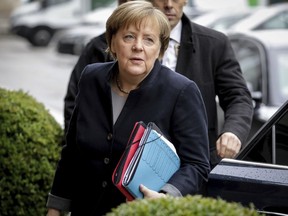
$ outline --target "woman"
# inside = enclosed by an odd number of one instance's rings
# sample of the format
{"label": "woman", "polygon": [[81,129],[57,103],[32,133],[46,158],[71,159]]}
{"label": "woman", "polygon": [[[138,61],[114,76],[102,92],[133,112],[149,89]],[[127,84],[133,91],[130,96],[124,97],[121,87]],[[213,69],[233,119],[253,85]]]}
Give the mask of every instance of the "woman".
{"label": "woman", "polygon": [[67,134],[67,143],[63,148],[61,156],[56,172],[52,188],[47,204],[49,216],[60,214],[60,210],[65,211],[71,211],[71,216],[103,215],[121,203],[125,201],[125,197],[113,184],[111,180],[112,174],[124,150],[134,125],[136,121],[154,122],[174,145],[181,160],[181,167],[171,178],[167,184],[162,188],[161,193],[151,190],[144,185],[139,188],[143,193],[145,198],[156,198],[162,196],[166,193],[175,196],[181,196],[198,193],[207,179],[209,170],[209,162],[207,124],[207,118],[201,95],[195,83],[163,66],[159,62],[168,45],[170,31],[169,22],[164,14],[147,2],[141,1],[132,1],[120,5],[109,18],[106,25],[106,33],[109,52],[115,57],[116,61],[107,63],[98,63],[89,65],[84,69],[79,84],[79,91],[76,101],[76,105]]}

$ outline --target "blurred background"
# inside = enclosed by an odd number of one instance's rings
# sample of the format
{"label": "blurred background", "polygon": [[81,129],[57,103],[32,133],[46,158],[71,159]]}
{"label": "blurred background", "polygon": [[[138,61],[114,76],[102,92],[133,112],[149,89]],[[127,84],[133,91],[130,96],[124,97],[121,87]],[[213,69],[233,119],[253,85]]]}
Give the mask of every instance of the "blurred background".
{"label": "blurred background", "polygon": [[[64,99],[70,74],[80,55],[84,46],[94,37],[105,31],[105,22],[117,5],[116,0],[29,0],[0,0],[0,88],[13,89],[17,90],[21,89],[33,96],[47,108],[63,127],[63,115]],[[185,12],[192,21],[227,34],[231,42],[254,100],[255,112],[251,134],[258,130],[288,98],[288,1],[268,0],[188,0]]]}

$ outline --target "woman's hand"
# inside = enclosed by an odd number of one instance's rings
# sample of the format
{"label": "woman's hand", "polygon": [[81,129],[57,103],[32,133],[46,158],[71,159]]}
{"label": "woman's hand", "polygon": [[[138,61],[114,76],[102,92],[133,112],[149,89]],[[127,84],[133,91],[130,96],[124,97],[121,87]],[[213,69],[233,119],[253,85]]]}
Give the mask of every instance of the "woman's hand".
{"label": "woman's hand", "polygon": [[144,198],[151,199],[159,198],[164,197],[165,197],[167,196],[163,193],[159,193],[155,191],[148,189],[148,188],[141,184],[140,187],[140,191],[144,194]]}
{"label": "woman's hand", "polygon": [[60,211],[55,209],[48,209],[47,215],[45,216],[60,216]]}

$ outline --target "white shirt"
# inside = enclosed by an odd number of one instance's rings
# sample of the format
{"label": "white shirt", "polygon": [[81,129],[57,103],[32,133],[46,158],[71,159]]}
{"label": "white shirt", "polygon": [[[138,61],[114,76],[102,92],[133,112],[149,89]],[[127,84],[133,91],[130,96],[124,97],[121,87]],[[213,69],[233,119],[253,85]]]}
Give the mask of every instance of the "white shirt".
{"label": "white shirt", "polygon": [[169,45],[164,55],[162,60],[162,64],[166,66],[175,71],[177,60],[178,52],[181,39],[182,22],[181,21],[171,30],[170,37]]}

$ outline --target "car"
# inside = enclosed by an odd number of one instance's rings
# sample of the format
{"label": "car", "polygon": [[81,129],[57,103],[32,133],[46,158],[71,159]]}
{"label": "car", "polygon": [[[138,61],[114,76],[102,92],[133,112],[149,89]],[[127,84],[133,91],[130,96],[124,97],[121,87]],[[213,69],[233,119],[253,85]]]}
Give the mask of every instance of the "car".
{"label": "car", "polygon": [[274,4],[257,9],[256,11],[249,16],[236,23],[229,28],[229,32],[238,32],[259,30],[270,29],[288,29],[288,4],[287,2],[285,3],[280,3]]}
{"label": "car", "polygon": [[63,54],[80,55],[82,52],[86,44],[94,37],[99,35],[105,31],[105,27],[101,26],[89,25],[82,25],[84,26],[79,26],[74,28],[68,29],[62,32],[60,32],[60,36],[56,35],[54,40],[56,45],[56,52]]}
{"label": "car", "polygon": [[208,177],[207,192],[207,196],[216,198],[219,197],[230,202],[238,202],[245,206],[253,204],[258,211],[267,215],[288,215],[288,127],[288,101],[286,101],[277,111],[257,132],[248,143],[240,152],[235,159],[222,159],[220,163],[213,168]]}
{"label": "car", "polygon": [[56,35],[54,40],[56,44],[56,50],[58,53],[65,54],[80,55],[82,51],[85,46],[92,38],[97,36],[106,31],[106,21],[112,13],[117,6],[116,1],[107,7],[97,9],[89,13],[83,17],[82,22],[78,25],[72,28],[67,29],[63,31],[61,31]]}
{"label": "car", "polygon": [[31,45],[39,47],[44,47],[48,46],[53,39],[56,33],[60,31],[77,25],[81,22],[84,15],[91,11],[95,7],[101,7],[100,6],[105,7],[115,0],[111,0],[103,1],[99,2],[93,6],[94,1],[90,0],[42,0],[41,3],[37,1],[38,7],[33,9],[29,9],[29,14],[26,9],[23,11],[21,7],[19,8],[18,12],[12,13],[10,20],[10,31],[14,34],[22,37],[26,39]]}
{"label": "car", "polygon": [[226,9],[222,10],[218,10],[207,12],[192,19],[193,22],[222,32],[224,33],[233,25],[242,19],[243,19],[250,15],[253,11],[252,9],[248,9],[244,8],[246,9],[236,10]]}
{"label": "car", "polygon": [[31,45],[35,46],[44,47],[48,45],[56,32],[61,29],[74,25],[78,23],[82,13],[86,12],[86,8],[81,4],[81,0],[42,0],[44,1],[25,4],[16,9],[10,16],[10,32],[15,35],[19,36],[26,39]]}
{"label": "car", "polygon": [[250,134],[248,139],[250,139],[260,128],[288,98],[288,39],[288,30],[260,30],[256,31],[244,32],[229,34],[229,39],[235,52],[236,57],[239,62],[245,79],[252,96],[254,104],[254,114]]}
{"label": "car", "polygon": [[192,19],[201,15],[207,12],[205,11],[207,10],[202,9],[196,5],[194,0],[187,0],[187,2],[184,8],[183,7],[183,12],[186,14],[189,19]]}

